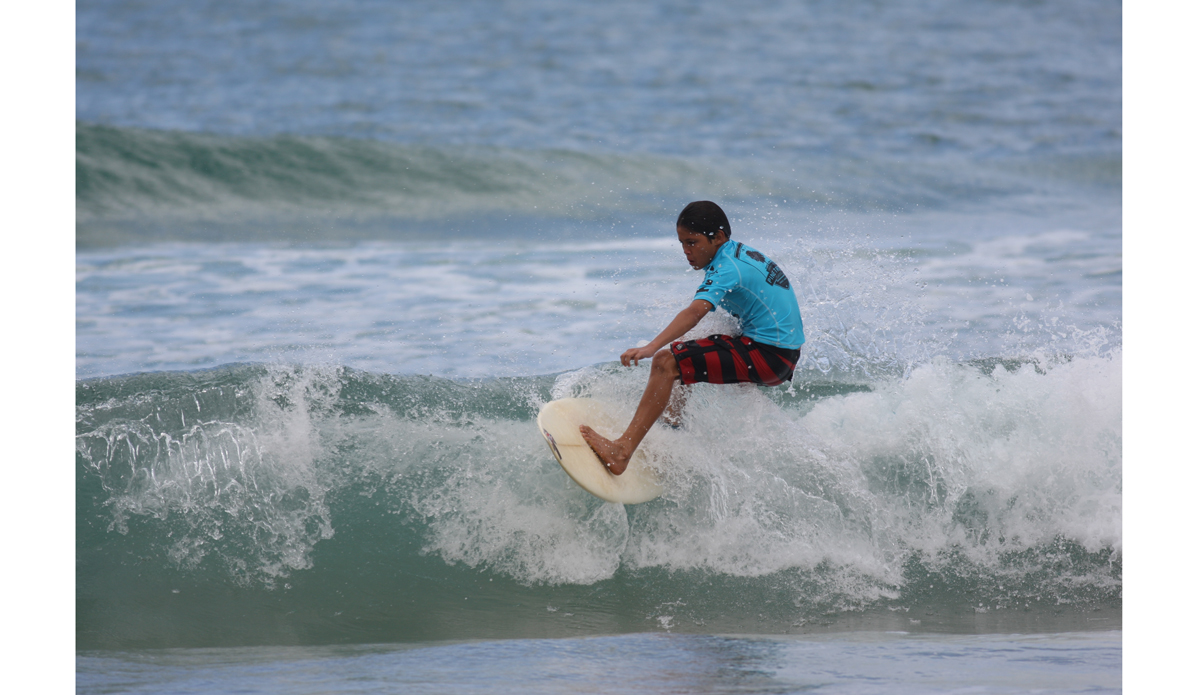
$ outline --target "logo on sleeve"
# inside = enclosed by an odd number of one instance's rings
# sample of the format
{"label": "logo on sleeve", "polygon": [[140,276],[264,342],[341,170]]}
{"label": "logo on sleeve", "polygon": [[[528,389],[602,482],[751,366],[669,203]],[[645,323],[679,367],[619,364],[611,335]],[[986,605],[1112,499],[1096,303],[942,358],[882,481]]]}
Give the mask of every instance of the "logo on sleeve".
{"label": "logo on sleeve", "polygon": [[767,276],[766,281],[769,285],[778,286],[786,289],[790,289],[790,282],[782,270],[772,261],[767,264]]}

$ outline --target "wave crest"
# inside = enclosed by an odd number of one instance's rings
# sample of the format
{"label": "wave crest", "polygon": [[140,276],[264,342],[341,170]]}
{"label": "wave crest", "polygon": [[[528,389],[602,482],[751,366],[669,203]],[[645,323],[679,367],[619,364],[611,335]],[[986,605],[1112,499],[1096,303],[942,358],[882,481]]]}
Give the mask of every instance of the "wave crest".
{"label": "wave crest", "polygon": [[971,609],[1113,605],[1121,596],[1121,358],[1118,350],[1104,356],[963,363],[937,360],[871,383],[832,383],[810,391],[697,385],[689,399],[683,431],[656,428],[645,442],[666,483],[663,498],[629,508],[602,502],[577,487],[553,461],[531,423],[541,403],[560,396],[588,396],[620,403],[631,415],[643,376],[608,364],[551,377],[466,381],[373,374],[335,367],[233,366],[200,373],[164,373],[89,380],[78,384],[77,487],[81,592],[111,602],[159,583],[238,587],[251,600],[291,607],[291,586],[305,587],[293,600],[339,608],[349,587],[368,606],[416,591],[435,612],[481,590],[494,601],[518,603],[598,591],[612,598],[612,611],[648,611],[649,596],[702,625],[729,610],[757,616],[764,602],[786,607],[770,620],[805,621],[815,616],[877,609],[906,610],[929,602]]}

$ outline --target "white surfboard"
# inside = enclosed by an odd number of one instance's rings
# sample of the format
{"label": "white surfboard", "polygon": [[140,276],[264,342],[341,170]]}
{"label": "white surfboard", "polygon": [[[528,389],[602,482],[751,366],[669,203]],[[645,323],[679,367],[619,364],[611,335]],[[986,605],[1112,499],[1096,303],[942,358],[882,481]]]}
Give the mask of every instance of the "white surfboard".
{"label": "white surfboard", "polygon": [[542,406],[537,419],[538,428],[555,458],[570,477],[586,491],[606,501],[628,504],[647,502],[660,496],[663,490],[660,480],[648,466],[646,452],[640,448],[635,452],[626,470],[619,477],[610,473],[583,438],[579,431],[580,425],[586,424],[605,437],[614,438],[621,434],[625,423],[620,423],[604,403],[592,399],[570,398],[553,401]]}

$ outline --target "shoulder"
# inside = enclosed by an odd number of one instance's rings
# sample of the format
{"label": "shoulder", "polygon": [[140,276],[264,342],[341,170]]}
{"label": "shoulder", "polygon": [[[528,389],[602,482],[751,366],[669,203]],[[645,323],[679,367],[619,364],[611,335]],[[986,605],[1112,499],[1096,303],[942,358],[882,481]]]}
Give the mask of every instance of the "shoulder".
{"label": "shoulder", "polygon": [[744,262],[751,260],[761,264],[769,262],[769,259],[762,253],[756,249],[742,243],[738,243],[737,247],[734,251],[733,257]]}

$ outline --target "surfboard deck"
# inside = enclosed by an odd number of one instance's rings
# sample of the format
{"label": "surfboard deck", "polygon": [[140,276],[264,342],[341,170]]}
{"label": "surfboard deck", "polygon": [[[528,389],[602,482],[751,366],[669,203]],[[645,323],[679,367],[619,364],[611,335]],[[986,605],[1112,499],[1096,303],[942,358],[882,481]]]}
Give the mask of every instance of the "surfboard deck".
{"label": "surfboard deck", "polygon": [[624,504],[638,504],[657,498],[662,494],[663,488],[654,471],[649,468],[646,453],[641,447],[634,454],[627,469],[618,477],[610,473],[585,441],[579,431],[580,425],[587,424],[603,436],[613,438],[620,435],[624,427],[612,413],[612,409],[599,400],[569,397],[544,404],[537,417],[537,426],[555,458],[567,474],[586,491],[604,500]]}

